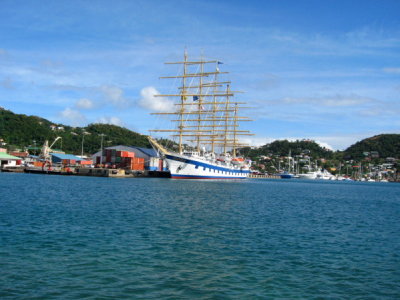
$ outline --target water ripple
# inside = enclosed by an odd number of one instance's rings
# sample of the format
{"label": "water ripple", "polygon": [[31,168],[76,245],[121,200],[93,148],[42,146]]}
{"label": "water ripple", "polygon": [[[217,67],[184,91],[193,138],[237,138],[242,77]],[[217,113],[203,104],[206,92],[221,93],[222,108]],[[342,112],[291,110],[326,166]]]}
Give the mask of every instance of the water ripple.
{"label": "water ripple", "polygon": [[266,180],[251,180],[244,182],[209,182],[184,180],[144,179],[117,180],[101,178],[66,177],[0,173],[0,299],[11,299],[215,299],[400,299],[400,224],[400,185],[384,184]]}

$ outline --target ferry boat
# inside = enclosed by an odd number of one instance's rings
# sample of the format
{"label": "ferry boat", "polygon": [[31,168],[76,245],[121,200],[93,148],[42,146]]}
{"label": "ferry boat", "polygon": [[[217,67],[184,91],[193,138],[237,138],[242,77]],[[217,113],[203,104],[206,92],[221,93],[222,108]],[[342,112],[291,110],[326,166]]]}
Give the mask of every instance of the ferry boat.
{"label": "ferry boat", "polygon": [[152,113],[159,115],[175,116],[171,121],[176,124],[175,129],[155,129],[150,132],[157,132],[172,133],[172,137],[177,139],[177,151],[169,151],[154,138],[150,136],[148,138],[153,147],[163,156],[173,179],[244,179],[249,176],[251,161],[238,154],[240,149],[248,145],[240,141],[238,137],[252,135],[248,130],[238,130],[240,122],[251,120],[247,117],[241,117],[238,113],[244,102],[233,101],[234,92],[230,88],[231,81],[221,81],[220,76],[229,72],[221,72],[219,68],[222,63],[218,60],[194,59],[189,60],[185,50],[183,61],[165,63],[167,64],[182,65],[182,74],[175,76],[168,76],[160,78],[169,78],[180,79],[181,83],[176,94],[154,95],[160,97],[170,97],[176,99],[175,103],[176,111]]}

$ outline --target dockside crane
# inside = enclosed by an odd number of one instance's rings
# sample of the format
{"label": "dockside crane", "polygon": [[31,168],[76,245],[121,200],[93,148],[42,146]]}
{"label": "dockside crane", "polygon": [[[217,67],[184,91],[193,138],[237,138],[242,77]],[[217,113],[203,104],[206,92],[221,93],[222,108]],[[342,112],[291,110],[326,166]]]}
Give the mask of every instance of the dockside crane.
{"label": "dockside crane", "polygon": [[56,142],[60,139],[62,138],[58,136],[49,147],[49,145],[48,139],[47,141],[46,139],[42,147],[41,152],[39,156],[39,158],[47,162],[51,162],[51,157],[50,153],[51,149]]}

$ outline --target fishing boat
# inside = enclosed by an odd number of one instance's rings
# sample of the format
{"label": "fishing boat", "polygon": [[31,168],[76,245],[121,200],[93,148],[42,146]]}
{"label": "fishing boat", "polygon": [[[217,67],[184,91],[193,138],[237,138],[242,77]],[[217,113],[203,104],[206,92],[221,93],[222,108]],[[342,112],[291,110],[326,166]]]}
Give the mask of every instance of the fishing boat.
{"label": "fishing boat", "polygon": [[244,102],[238,102],[233,100],[235,92],[231,90],[231,82],[219,79],[229,72],[222,72],[219,68],[222,62],[218,60],[196,59],[189,59],[185,50],[183,61],[169,62],[165,64],[181,65],[182,73],[176,76],[166,76],[160,78],[172,78],[182,81],[176,94],[154,95],[158,97],[167,97],[175,99],[175,110],[166,112],[157,112],[153,114],[173,117],[171,122],[176,124],[173,129],[155,129],[150,131],[154,133],[168,133],[177,140],[177,151],[170,151],[154,138],[149,135],[148,139],[153,146],[164,158],[173,179],[244,179],[249,176],[251,161],[239,155],[240,149],[248,145],[240,141],[238,137],[252,135],[248,130],[239,130],[239,124],[244,121],[251,121],[248,117],[239,116],[239,111],[243,106]]}

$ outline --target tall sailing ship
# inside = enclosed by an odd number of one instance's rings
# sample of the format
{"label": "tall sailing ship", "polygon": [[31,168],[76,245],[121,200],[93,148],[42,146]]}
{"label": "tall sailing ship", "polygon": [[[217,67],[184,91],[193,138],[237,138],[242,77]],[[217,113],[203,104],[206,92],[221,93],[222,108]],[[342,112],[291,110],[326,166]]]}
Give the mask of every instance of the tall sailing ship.
{"label": "tall sailing ship", "polygon": [[239,155],[239,149],[249,145],[241,142],[238,137],[252,135],[248,130],[239,130],[239,123],[246,121],[252,121],[247,117],[239,116],[239,110],[244,102],[233,101],[234,91],[230,89],[231,82],[220,80],[221,75],[229,73],[220,71],[221,62],[217,60],[207,60],[203,58],[195,60],[189,60],[185,51],[183,61],[169,62],[165,64],[181,65],[182,74],[175,76],[169,76],[160,78],[171,78],[180,80],[181,84],[176,94],[154,95],[160,97],[172,97],[177,100],[174,104],[175,111],[152,113],[159,115],[168,115],[173,117],[171,121],[176,124],[175,129],[155,129],[150,131],[168,133],[177,140],[177,152],[172,152],[163,147],[155,138],[149,137],[150,142],[164,157],[172,178],[179,179],[183,178],[192,179],[246,179],[250,173],[250,161]]}

